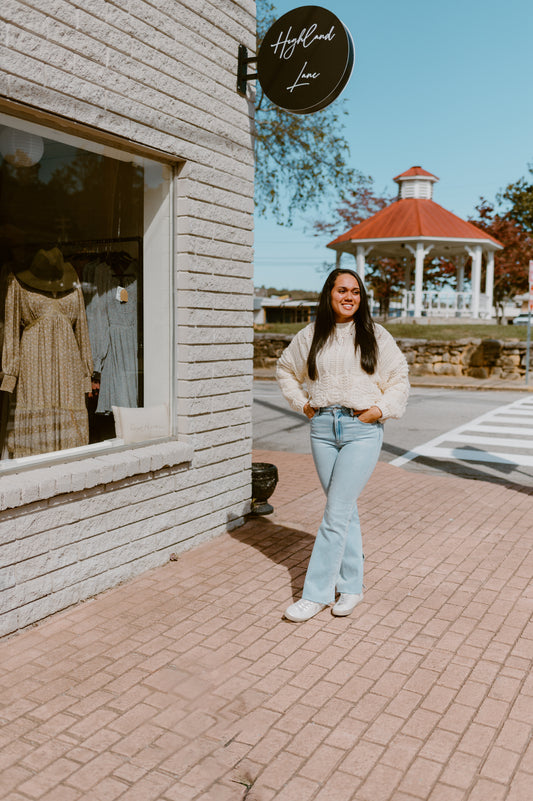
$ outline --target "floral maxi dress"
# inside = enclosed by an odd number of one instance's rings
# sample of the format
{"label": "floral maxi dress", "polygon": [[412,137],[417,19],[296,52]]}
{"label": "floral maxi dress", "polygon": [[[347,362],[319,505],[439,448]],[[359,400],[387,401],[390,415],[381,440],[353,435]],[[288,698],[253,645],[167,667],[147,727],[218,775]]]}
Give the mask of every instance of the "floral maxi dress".
{"label": "floral maxi dress", "polygon": [[23,287],[14,276],[10,276],[6,302],[5,327],[2,361],[4,377],[0,388],[8,392],[17,390],[14,427],[8,436],[8,449],[14,458],[84,446],[89,443],[88,418],[84,394],[90,391],[93,368],[83,296],[80,287],[58,297]]}

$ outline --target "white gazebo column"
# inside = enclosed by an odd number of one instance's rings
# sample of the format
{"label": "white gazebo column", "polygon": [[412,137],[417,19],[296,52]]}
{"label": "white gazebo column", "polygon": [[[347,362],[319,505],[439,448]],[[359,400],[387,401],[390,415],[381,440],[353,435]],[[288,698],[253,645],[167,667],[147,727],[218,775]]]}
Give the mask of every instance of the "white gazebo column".
{"label": "white gazebo column", "polygon": [[473,248],[465,247],[472,259],[471,289],[472,293],[471,313],[474,318],[479,317],[481,274],[482,250],[481,245],[475,245]]}
{"label": "white gazebo column", "polygon": [[337,250],[336,253],[336,268],[339,269],[341,264],[342,252],[343,251]]}
{"label": "white gazebo column", "polygon": [[357,245],[356,252],[356,271],[358,275],[359,275],[363,282],[365,281],[365,274],[366,264],[365,260],[367,255],[372,249],[372,247],[366,247],[362,245]]}
{"label": "white gazebo column", "polygon": [[414,317],[417,318],[422,316],[422,302],[423,280],[423,268],[425,253],[423,243],[419,242],[416,244],[415,261],[415,285],[414,308]]}
{"label": "white gazebo column", "polygon": [[412,271],[412,261],[410,256],[404,256],[404,286],[402,312],[403,315],[408,316],[410,307],[410,294]]}
{"label": "white gazebo column", "polygon": [[459,256],[457,260],[456,269],[456,292],[462,292],[464,288],[464,270],[465,256]]}
{"label": "white gazebo column", "polygon": [[485,293],[487,297],[488,309],[489,315],[492,316],[492,312],[494,291],[494,251],[490,250],[487,254],[486,274],[485,289]]}
{"label": "white gazebo column", "polygon": [[431,250],[433,246],[424,249],[424,242],[416,242],[416,248],[413,248],[409,245],[405,245],[415,257],[415,275],[414,298],[414,317],[418,318],[422,316],[423,296],[423,272],[424,260],[426,256]]}

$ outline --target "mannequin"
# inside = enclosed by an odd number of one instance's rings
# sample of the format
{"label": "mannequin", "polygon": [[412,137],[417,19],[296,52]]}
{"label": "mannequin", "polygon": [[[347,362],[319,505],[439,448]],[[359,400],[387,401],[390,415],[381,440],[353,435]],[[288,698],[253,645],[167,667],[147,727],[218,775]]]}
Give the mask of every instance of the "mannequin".
{"label": "mannequin", "polygon": [[72,265],[64,262],[61,250],[54,248],[48,251],[39,250],[29,268],[9,276],[5,312],[5,328],[2,360],[4,376],[0,389],[10,393],[17,389],[14,428],[8,435],[8,448],[14,459],[88,444],[88,420],[85,397],[91,390],[92,360],[83,298],[77,275]]}

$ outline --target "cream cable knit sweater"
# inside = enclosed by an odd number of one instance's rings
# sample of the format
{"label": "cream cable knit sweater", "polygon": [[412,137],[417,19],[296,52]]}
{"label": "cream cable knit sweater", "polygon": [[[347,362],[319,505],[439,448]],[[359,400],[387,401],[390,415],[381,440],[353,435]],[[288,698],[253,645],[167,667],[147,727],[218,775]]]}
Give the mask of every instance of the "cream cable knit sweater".
{"label": "cream cable knit sweater", "polygon": [[318,379],[311,382],[307,374],[307,359],[313,335],[314,324],[310,324],[298,332],[278,360],[276,376],[283,395],[294,410],[301,412],[307,402],[315,408],[331,405],[342,405],[359,411],[377,405],[382,412],[381,420],[401,417],[405,410],[409,391],[408,366],[405,358],[392,337],[381,325],[375,324],[376,337],[378,345],[378,360],[375,373],[370,375],[363,371],[354,350],[355,323],[351,322],[336,324],[334,334],[318,354],[317,361]]}

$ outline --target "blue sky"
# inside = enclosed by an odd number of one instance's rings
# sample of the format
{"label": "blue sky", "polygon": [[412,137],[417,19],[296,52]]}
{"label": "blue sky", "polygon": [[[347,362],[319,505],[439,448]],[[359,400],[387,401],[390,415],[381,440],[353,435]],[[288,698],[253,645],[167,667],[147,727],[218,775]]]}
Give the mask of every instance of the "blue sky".
{"label": "blue sky", "polygon": [[[533,0],[448,0],[436,3],[429,0],[381,0],[377,2],[353,0],[330,0],[319,4],[336,14],[351,31],[355,45],[355,63],[352,76],[342,95],[349,113],[344,134],[351,146],[351,165],[374,178],[377,191],[396,191],[392,177],[417,164],[441,178],[434,190],[434,200],[463,218],[473,214],[480,195],[492,201],[499,189],[525,175],[533,157],[533,70],[531,54],[533,35]],[[325,278],[316,269],[326,261],[333,263],[335,254],[325,247],[330,238],[315,237],[310,230],[313,220],[323,218],[329,204],[325,201],[323,209],[309,211],[290,227],[279,226],[270,218],[255,217],[255,285],[319,290]],[[276,1],[277,17],[305,2]]]}

